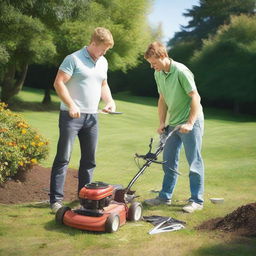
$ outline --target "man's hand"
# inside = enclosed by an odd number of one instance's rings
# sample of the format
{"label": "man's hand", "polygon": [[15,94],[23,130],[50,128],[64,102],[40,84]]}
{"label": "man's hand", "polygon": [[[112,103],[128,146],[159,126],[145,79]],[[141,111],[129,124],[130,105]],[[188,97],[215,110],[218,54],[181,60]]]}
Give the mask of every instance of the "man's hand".
{"label": "man's hand", "polygon": [[105,112],[115,112],[116,108],[115,102],[113,101],[109,101],[111,102],[107,103],[105,107],[104,107],[102,111]]}
{"label": "man's hand", "polygon": [[163,124],[160,124],[159,128],[157,130],[158,133],[161,134],[164,132],[165,127],[165,123],[161,123]]}
{"label": "man's hand", "polygon": [[69,113],[70,117],[75,118],[80,118],[80,111],[78,107],[74,105],[72,105],[69,109]]}
{"label": "man's hand", "polygon": [[182,133],[188,133],[193,129],[193,125],[188,123],[184,123],[186,124],[182,124],[180,127],[179,132]]}

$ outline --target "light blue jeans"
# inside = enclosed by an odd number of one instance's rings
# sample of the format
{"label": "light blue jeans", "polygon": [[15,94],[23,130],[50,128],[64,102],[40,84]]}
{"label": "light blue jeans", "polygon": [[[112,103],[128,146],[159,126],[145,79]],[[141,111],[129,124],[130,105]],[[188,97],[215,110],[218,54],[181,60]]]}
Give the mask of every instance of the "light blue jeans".
{"label": "light blue jeans", "polygon": [[[164,176],[162,185],[162,189],[159,194],[159,197],[165,200],[172,198],[174,189],[177,182],[178,176],[177,172],[178,170],[178,166],[180,151],[183,143],[185,151],[186,156],[189,166],[189,175],[191,198],[190,196],[189,201],[195,202],[203,205],[204,181],[204,167],[203,160],[201,154],[202,139],[204,127],[204,121],[202,117],[196,121],[192,130],[188,133],[181,133],[178,131],[173,134],[167,141],[164,148],[163,155],[163,161],[165,162],[163,165]],[[168,128],[168,133],[175,128],[170,126]]]}
{"label": "light blue jeans", "polygon": [[92,180],[93,171],[96,166],[95,159],[95,155],[97,143],[98,133],[98,114],[89,114],[81,113],[80,118],[74,118],[70,117],[68,111],[60,111],[59,122],[59,128],[60,134],[57,149],[57,153],[54,160],[52,168],[50,184],[50,202],[51,204],[55,202],[62,201],[64,196],[64,186],[65,182],[66,174],[72,151],[74,141],[77,135],[80,143],[81,155],[80,164],[78,174],[78,193],[81,188]]}

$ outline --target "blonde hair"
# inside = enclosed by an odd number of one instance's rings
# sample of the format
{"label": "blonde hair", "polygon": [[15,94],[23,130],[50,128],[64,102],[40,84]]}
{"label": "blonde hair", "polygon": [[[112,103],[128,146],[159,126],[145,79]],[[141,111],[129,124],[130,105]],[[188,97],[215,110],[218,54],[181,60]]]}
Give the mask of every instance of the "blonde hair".
{"label": "blonde hair", "polygon": [[107,29],[103,27],[97,27],[96,29],[95,27],[93,34],[92,34],[90,43],[95,42],[97,44],[102,44],[110,46],[112,48],[114,44],[113,36],[112,36],[111,32]]}
{"label": "blonde hair", "polygon": [[148,47],[148,48],[145,53],[144,56],[145,59],[149,59],[149,58],[153,57],[157,58],[168,57],[168,54],[166,49],[164,45],[159,42],[155,42],[151,43]]}

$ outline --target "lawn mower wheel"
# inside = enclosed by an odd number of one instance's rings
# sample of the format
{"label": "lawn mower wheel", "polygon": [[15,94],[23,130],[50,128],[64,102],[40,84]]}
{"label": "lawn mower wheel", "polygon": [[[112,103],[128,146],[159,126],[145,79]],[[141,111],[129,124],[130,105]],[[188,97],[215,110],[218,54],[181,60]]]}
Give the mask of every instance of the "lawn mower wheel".
{"label": "lawn mower wheel", "polygon": [[57,211],[55,216],[55,220],[57,224],[61,224],[62,226],[63,222],[63,219],[64,215],[67,211],[71,210],[71,208],[66,206],[61,207],[58,211]]}
{"label": "lawn mower wheel", "polygon": [[108,217],[105,224],[105,231],[109,233],[111,233],[115,232],[119,229],[120,223],[120,218],[118,214],[112,213],[108,216]]}
{"label": "lawn mower wheel", "polygon": [[141,219],[142,215],[142,207],[141,203],[137,202],[133,202],[129,208],[128,210],[128,214],[127,219],[130,221],[139,221]]}

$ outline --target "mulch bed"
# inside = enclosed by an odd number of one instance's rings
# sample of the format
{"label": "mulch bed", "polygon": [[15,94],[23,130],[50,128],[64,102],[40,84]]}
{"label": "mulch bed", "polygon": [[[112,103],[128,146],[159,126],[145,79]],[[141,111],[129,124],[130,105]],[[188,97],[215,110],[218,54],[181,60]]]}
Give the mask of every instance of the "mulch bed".
{"label": "mulch bed", "polygon": [[223,218],[217,218],[209,220],[201,224],[197,229],[218,230],[225,232],[231,232],[238,235],[249,236],[256,236],[256,203],[249,203],[251,204],[244,205],[238,208],[234,211]]}
{"label": "mulch bed", "polygon": [[[0,203],[5,204],[16,204],[32,202],[39,202],[49,200],[49,195],[48,197],[51,169],[52,168],[46,168],[36,165],[30,170],[15,179],[11,179],[6,182],[0,186]],[[68,169],[67,173],[65,186],[64,191],[64,201],[70,201],[77,200],[77,183],[78,185],[77,171],[73,169]]]}

